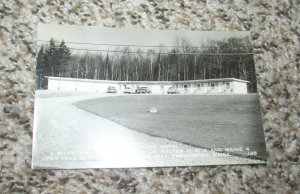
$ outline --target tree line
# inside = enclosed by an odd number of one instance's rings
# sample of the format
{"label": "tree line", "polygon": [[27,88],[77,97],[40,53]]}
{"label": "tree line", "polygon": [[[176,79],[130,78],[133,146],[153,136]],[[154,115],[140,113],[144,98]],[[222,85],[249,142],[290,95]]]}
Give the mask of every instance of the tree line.
{"label": "tree line", "polygon": [[113,51],[105,52],[94,52],[87,50],[80,53],[72,53],[70,48],[67,47],[64,41],[58,42],[52,39],[46,44],[42,45],[39,51],[37,61],[37,88],[45,88],[47,84],[45,76],[69,77],[76,78],[106,80],[133,81],[162,81],[191,80],[221,78],[236,78],[250,81],[248,88],[248,92],[256,92],[256,78],[251,44],[249,38],[232,38],[220,40],[209,40],[200,47],[197,47],[185,37],[177,37],[174,41],[174,47],[170,48],[162,45],[155,49],[146,49],[126,47],[116,47]]}

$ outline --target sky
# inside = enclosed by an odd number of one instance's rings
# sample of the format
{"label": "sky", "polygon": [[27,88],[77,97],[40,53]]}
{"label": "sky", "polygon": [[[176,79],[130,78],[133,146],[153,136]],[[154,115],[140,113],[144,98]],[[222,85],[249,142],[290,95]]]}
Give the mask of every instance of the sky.
{"label": "sky", "polygon": [[244,31],[235,32],[227,31],[184,31],[170,30],[140,29],[132,27],[122,28],[114,28],[90,26],[61,25],[56,24],[38,24],[38,45],[42,44],[42,41],[49,41],[51,37],[58,41],[64,40],[69,47],[74,48],[95,49],[114,50],[116,46],[78,44],[72,44],[67,42],[102,44],[125,45],[136,45],[157,46],[161,45],[166,46],[174,46],[175,40],[177,36],[184,36],[190,40],[194,46],[200,46],[209,39],[220,40],[225,38],[250,36],[250,31]]}

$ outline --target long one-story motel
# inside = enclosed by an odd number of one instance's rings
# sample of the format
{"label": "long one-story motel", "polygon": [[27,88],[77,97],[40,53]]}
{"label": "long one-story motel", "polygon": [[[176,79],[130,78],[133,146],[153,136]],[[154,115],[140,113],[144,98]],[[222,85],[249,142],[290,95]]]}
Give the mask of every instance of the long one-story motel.
{"label": "long one-story motel", "polygon": [[135,89],[139,87],[148,87],[153,94],[166,94],[168,89],[171,87],[177,88],[180,92],[180,94],[232,94],[247,94],[247,85],[248,81],[232,78],[211,79],[199,80],[177,81],[114,81],[104,80],[82,79],[73,78],[53,77],[48,77],[48,90],[65,91],[93,92],[103,93],[107,92],[108,87],[113,86],[117,89],[117,93],[122,93],[126,88],[130,88]]}

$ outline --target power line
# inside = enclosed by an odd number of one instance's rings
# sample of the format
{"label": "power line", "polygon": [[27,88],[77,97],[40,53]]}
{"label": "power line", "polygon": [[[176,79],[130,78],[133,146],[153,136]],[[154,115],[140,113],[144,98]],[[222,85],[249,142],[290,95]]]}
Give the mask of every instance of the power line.
{"label": "power line", "polygon": [[[112,46],[119,47],[117,46],[124,47],[136,47],[153,48],[183,48],[186,46],[169,46],[161,45],[157,46],[151,45],[144,45],[130,44],[132,45],[126,44],[118,44],[100,43],[92,43],[74,42],[64,42],[70,44],[85,45],[102,46]],[[206,46],[189,46],[189,48],[210,48],[212,47]],[[239,46],[234,48],[252,48],[252,46],[248,46],[244,45],[246,46]],[[35,41],[38,42],[49,42],[51,41],[40,40]],[[61,43],[58,41],[54,41],[52,42]]]}
{"label": "power line", "polygon": [[[111,52],[116,53],[137,53],[154,54],[159,54],[176,55],[253,55],[253,53],[200,53],[202,52],[196,53],[175,53],[171,52],[167,53],[163,52],[152,52],[138,51],[140,52],[135,51],[131,51],[113,50],[95,49],[89,49],[73,48],[67,47],[68,49],[82,51],[91,51],[96,52],[98,51],[103,52],[107,52],[107,53]],[[56,47],[51,47],[54,48],[66,48],[64,47],[54,46]],[[41,48],[43,46],[37,46]]]}

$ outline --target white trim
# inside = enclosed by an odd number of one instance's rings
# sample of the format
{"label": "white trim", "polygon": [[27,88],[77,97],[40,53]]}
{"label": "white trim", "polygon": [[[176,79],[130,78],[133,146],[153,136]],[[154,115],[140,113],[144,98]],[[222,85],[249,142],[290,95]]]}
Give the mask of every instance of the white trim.
{"label": "white trim", "polygon": [[51,80],[71,81],[90,82],[102,83],[121,84],[181,84],[199,83],[218,82],[229,82],[233,81],[245,83],[249,83],[249,81],[233,78],[226,78],[212,79],[198,80],[194,80],[176,81],[123,81],[105,80],[86,79],[71,78],[55,77],[48,76],[44,76],[47,78]]}

